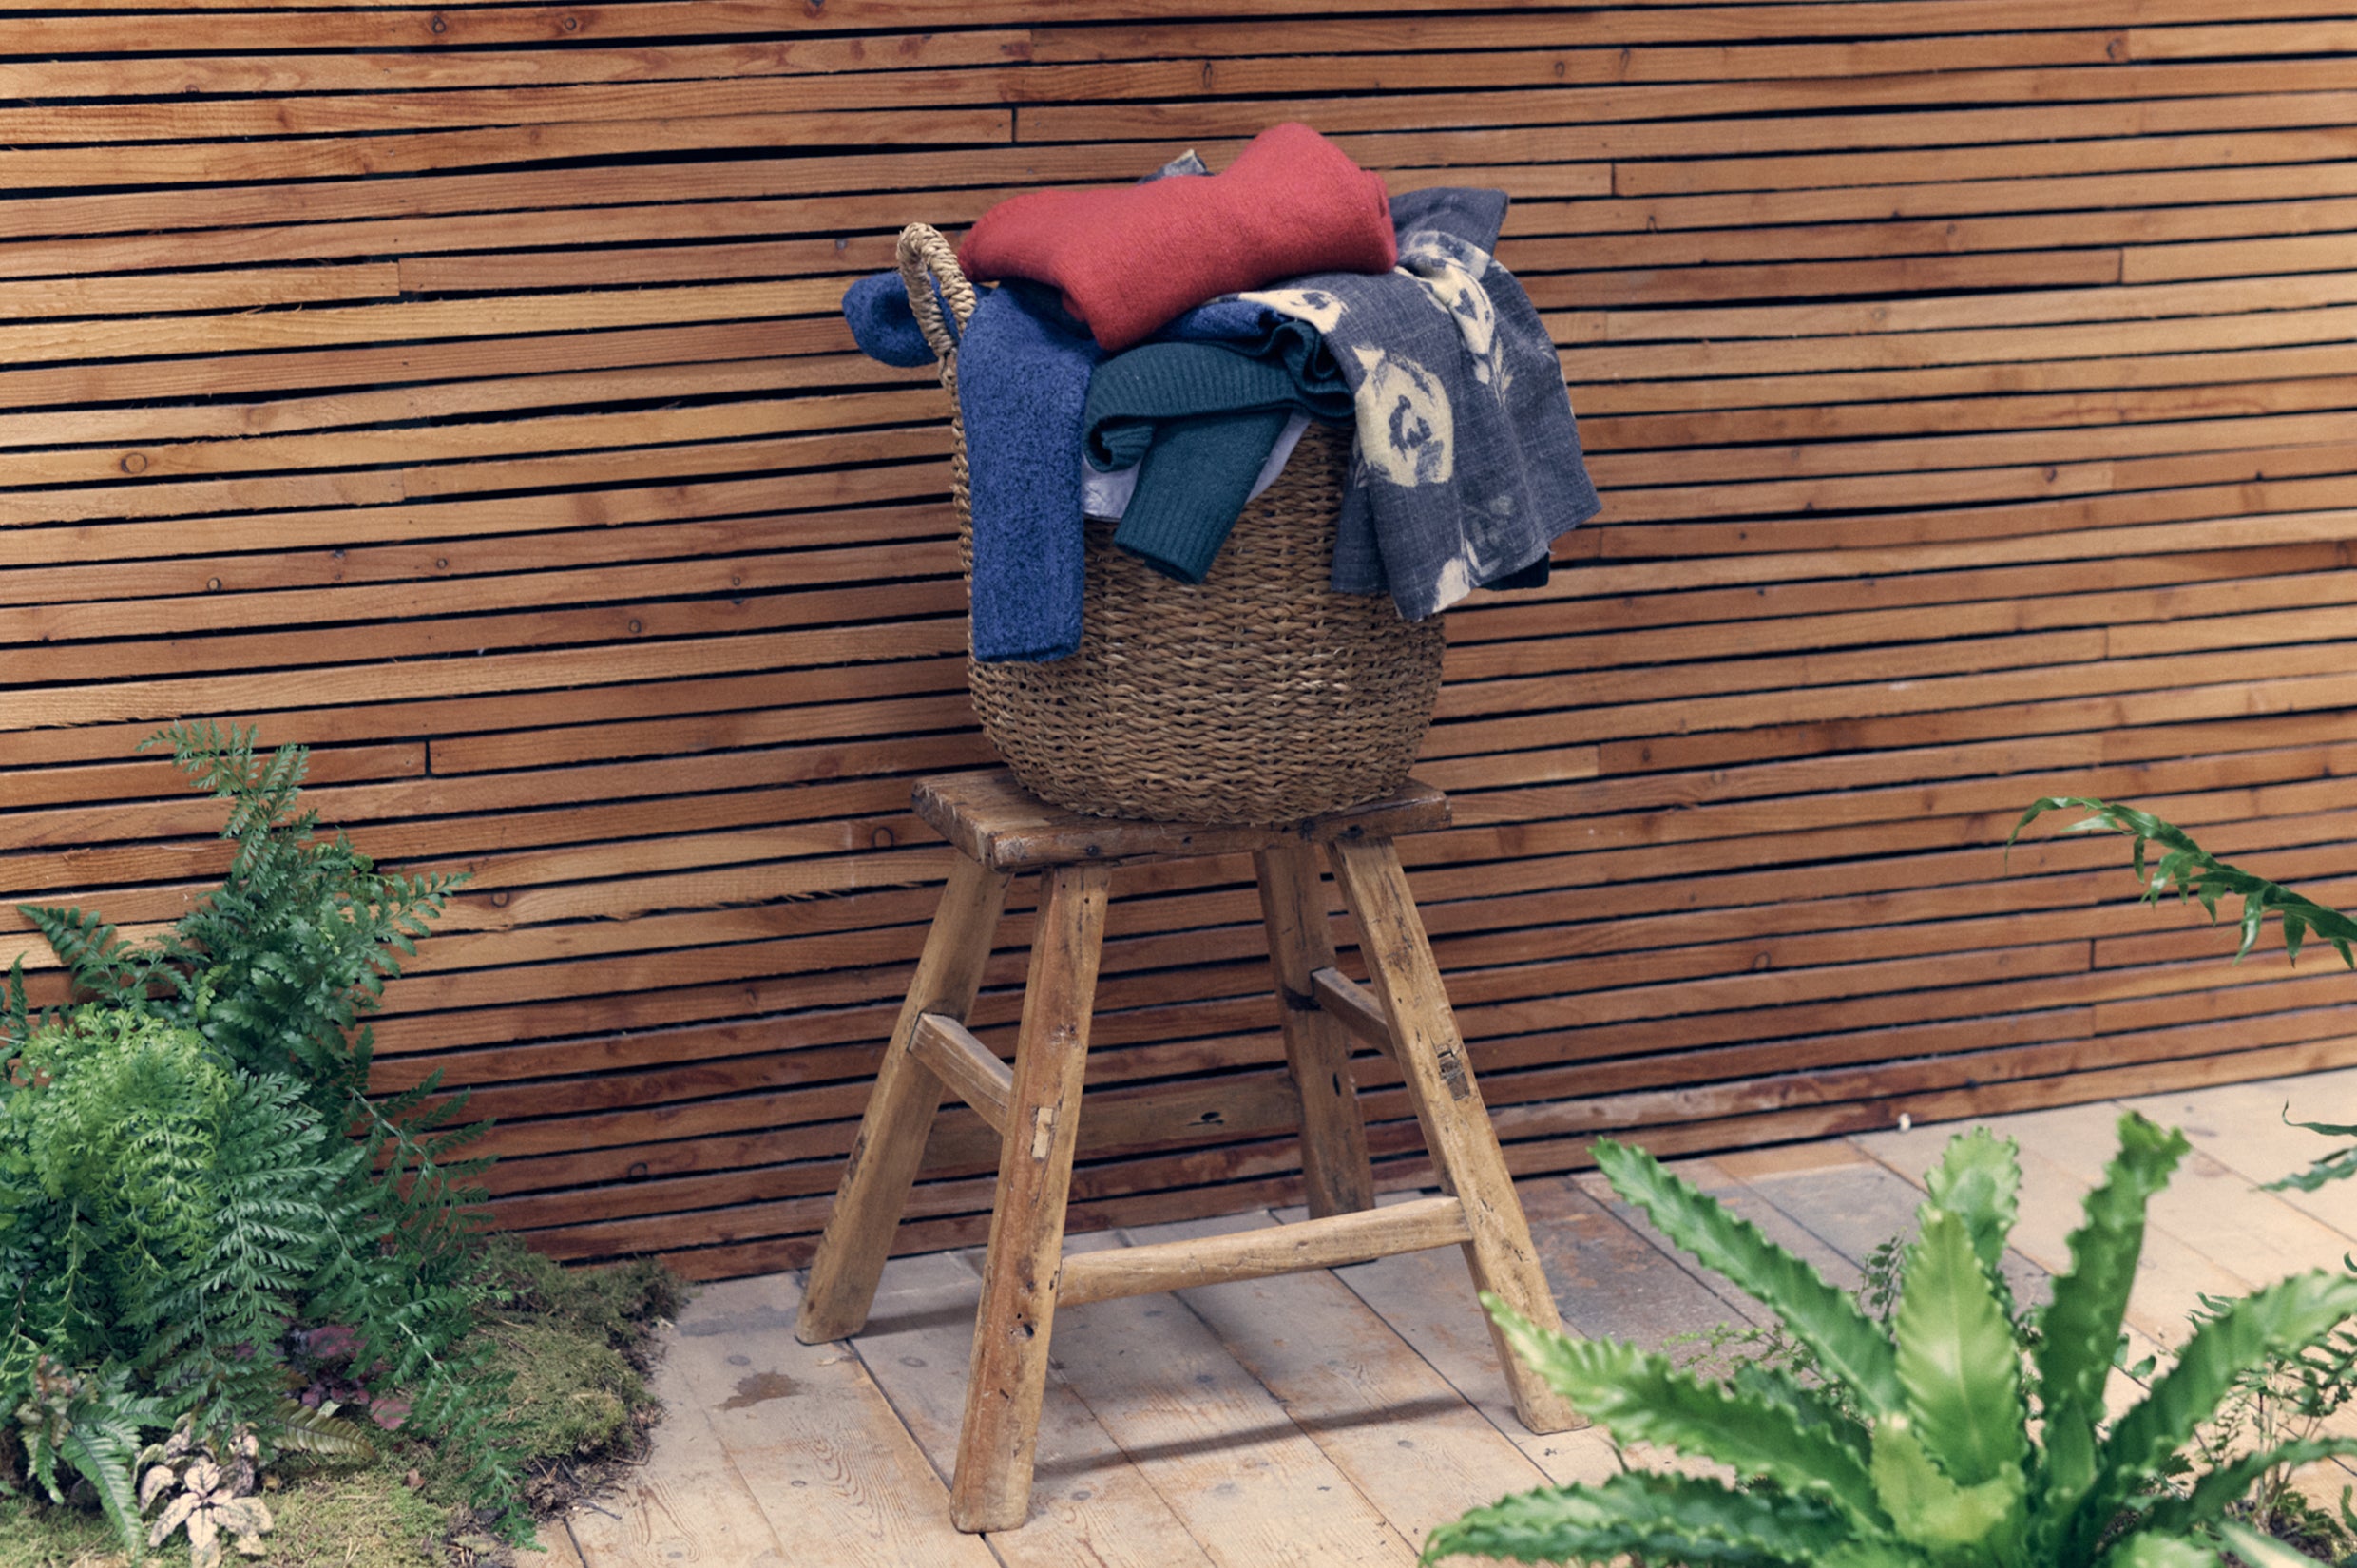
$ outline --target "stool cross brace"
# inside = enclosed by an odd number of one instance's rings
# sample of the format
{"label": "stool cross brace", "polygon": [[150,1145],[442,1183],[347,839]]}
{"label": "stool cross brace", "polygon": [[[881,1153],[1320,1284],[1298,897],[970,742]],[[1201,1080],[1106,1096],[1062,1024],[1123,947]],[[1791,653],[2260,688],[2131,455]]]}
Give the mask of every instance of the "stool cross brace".
{"label": "stool cross brace", "polygon": [[[951,1500],[952,1523],[966,1531],[1015,1528],[1025,1517],[1057,1307],[1357,1262],[1452,1243],[1462,1245],[1475,1283],[1546,1328],[1560,1323],[1505,1163],[1475,1082],[1390,835],[1447,823],[1446,797],[1413,782],[1401,795],[1282,830],[1134,822],[1064,814],[1023,793],[1004,773],[929,779],[917,786],[917,810],[960,851],[886,1054],[806,1288],[795,1334],[813,1345],[860,1331],[942,1098],[954,1093],[1001,1136],[1001,1164]],[[1116,864],[1246,851],[1254,856],[1291,1074],[1300,1100],[1309,1220],[1209,1239],[1062,1255],[1085,1060],[1111,872]],[[1378,1208],[1349,1055],[1353,1037],[1381,1047],[1397,1062],[1445,1195]],[[1003,1061],[966,1028],[1012,875],[1039,870],[1041,896],[1013,1064]],[[1491,1331],[1521,1420],[1536,1433],[1582,1424],[1551,1388],[1515,1359],[1493,1325]],[[1356,928],[1372,985],[1361,986],[1336,969],[1315,852],[1322,849]]]}

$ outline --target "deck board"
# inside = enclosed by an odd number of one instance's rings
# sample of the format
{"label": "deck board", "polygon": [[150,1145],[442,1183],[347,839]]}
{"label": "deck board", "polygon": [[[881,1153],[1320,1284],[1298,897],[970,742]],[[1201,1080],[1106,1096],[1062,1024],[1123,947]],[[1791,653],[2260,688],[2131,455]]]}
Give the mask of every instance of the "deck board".
{"label": "deck board", "polygon": [[[2357,1072],[2342,1070],[2291,1080],[2277,1080],[2225,1086],[2190,1095],[2161,1095],[2125,1101],[2153,1119],[2181,1127],[2195,1149],[2253,1182],[2270,1182],[2306,1169],[2311,1161],[2343,1144],[2287,1123],[2285,1118],[2341,1125],[2357,1119]],[[2293,1190],[2279,1194],[2282,1200],[2357,1242],[2357,1183],[2343,1181],[2306,1194]]]}
{"label": "deck board", "polygon": [[[1246,1369],[1281,1402],[1294,1423],[1407,1540],[1419,1544],[1433,1527],[1462,1515],[1471,1499],[1485,1501],[1546,1484],[1548,1477],[1357,1296],[1326,1270],[1303,1274],[1206,1286],[1176,1293]],[[1198,1237],[1277,1223],[1266,1213],[1165,1225],[1127,1233],[1135,1243]],[[1455,1247],[1434,1250],[1455,1260]]]}
{"label": "deck board", "polygon": [[791,1332],[801,1291],[792,1278],[767,1275],[711,1287],[681,1314],[679,1337],[667,1360],[680,1384],[674,1408],[684,1403],[699,1411],[726,1466],[712,1473],[736,1475],[797,1568],[899,1568],[920,1560],[937,1568],[992,1568],[994,1558],[985,1544],[949,1528],[946,1490],[854,1353],[839,1346],[801,1346]]}
{"label": "deck board", "polygon": [[1547,1435],[1532,1434],[1520,1425],[1459,1250],[1447,1248],[1396,1255],[1334,1271],[1335,1275],[1407,1343],[1467,1403],[1556,1484],[1600,1480],[1618,1468],[1608,1441],[1592,1429]]}
{"label": "deck board", "polygon": [[[1198,1544],[1147,1475],[1123,1453],[1066,1378],[1054,1371],[1053,1350],[1036,1456],[1032,1519],[1024,1529],[987,1538],[1006,1568],[1208,1568],[1216,1560]],[[868,1329],[851,1342],[945,1484],[953,1473],[980,1277],[963,1255],[938,1252],[896,1260],[886,1266]]]}
{"label": "deck board", "polygon": [[[1441,1248],[1354,1266],[1071,1308],[1058,1319],[1032,1515],[1023,1529],[967,1539],[948,1530],[947,1504],[978,1282],[972,1254],[938,1252],[891,1263],[869,1329],[846,1347],[801,1348],[790,1336],[797,1283],[784,1274],[712,1287],[685,1311],[658,1382],[670,1412],[630,1485],[576,1511],[567,1523],[585,1568],[649,1568],[677,1561],[997,1564],[1009,1568],[1201,1568],[1289,1563],[1407,1565],[1431,1525],[1512,1490],[1608,1476],[1619,1464],[1602,1432],[1533,1437],[1516,1424],[1457,1248]],[[2111,1125],[2130,1106],[2187,1129],[2196,1150],[2155,1210],[2131,1305],[2131,1357],[2181,1337],[2199,1291],[2241,1292],[2299,1268],[2334,1268],[2357,1241],[2357,1186],[2279,1196],[2256,1189],[2328,1145],[2278,1118],[2347,1118],[2357,1073],[2343,1071],[1989,1119],[1987,1125],[2021,1143],[2025,1176],[2009,1275],[2028,1292],[2063,1266],[2081,1195],[2111,1155]],[[1875,1245],[1911,1231],[1923,1176],[1962,1124],[1914,1127],[1677,1162],[1676,1168],[1849,1288]],[[1592,1175],[1528,1178],[1520,1189],[1568,1324],[1657,1344],[1760,1312],[1736,1290],[1692,1268]],[[1073,1238],[1075,1249],[1152,1242],[1283,1222],[1298,1211],[1252,1212]],[[2328,1464],[2303,1478],[2333,1497],[2351,1473]],[[746,1398],[777,1388],[774,1376],[805,1397]],[[2138,1390],[2116,1374],[2115,1404]]]}
{"label": "deck board", "polygon": [[1416,1550],[1295,1423],[1280,1399],[1236,1360],[1205,1323],[1171,1295],[1145,1295],[1089,1304],[1057,1315],[1053,1344],[1064,1377],[1221,1568],[1299,1564],[1301,1568],[1408,1568]]}

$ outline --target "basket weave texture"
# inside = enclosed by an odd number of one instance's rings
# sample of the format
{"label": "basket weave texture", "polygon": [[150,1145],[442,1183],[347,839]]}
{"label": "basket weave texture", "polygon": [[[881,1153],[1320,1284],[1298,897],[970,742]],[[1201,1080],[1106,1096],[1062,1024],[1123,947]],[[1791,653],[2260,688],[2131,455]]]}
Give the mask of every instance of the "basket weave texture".
{"label": "basket weave texture", "polygon": [[[1428,725],[1440,684],[1445,637],[1439,619],[1405,623],[1386,595],[1337,594],[1329,587],[1335,520],[1350,453],[1349,434],[1313,424],[1273,486],[1246,507],[1202,584],[1178,583],[1111,545],[1112,524],[1086,525],[1083,636],[1077,654],[1049,663],[968,662],[969,692],[986,734],[1021,783],[1048,802],[1087,813],[1209,823],[1284,824],[1389,794],[1403,783]],[[931,294],[934,278],[962,324],[975,299],[945,239],[927,225],[911,225],[900,238],[899,260],[920,325],[941,357],[954,431],[952,468],[962,558],[970,564],[970,508],[965,432],[957,414],[955,350]]]}

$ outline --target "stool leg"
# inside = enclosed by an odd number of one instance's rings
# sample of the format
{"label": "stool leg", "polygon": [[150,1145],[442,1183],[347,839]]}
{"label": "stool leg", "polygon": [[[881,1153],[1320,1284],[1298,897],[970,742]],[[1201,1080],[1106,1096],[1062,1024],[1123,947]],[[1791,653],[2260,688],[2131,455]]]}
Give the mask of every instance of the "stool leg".
{"label": "stool leg", "polygon": [[[1395,1040],[1398,1063],[1445,1189],[1460,1196],[1471,1234],[1464,1249],[1477,1288],[1494,1292],[1525,1317],[1544,1328],[1561,1328],[1560,1319],[1507,1168],[1470,1069],[1437,966],[1394,847],[1386,839],[1334,841],[1329,857],[1360,935],[1361,949]],[[1543,1379],[1517,1360],[1493,1322],[1491,1331],[1521,1421],[1536,1434],[1572,1429],[1586,1425]]]}
{"label": "stool leg", "polygon": [[847,1162],[835,1204],[814,1256],[795,1332],[802,1344],[816,1344],[850,1336],[864,1328],[881,1271],[924,1154],[925,1145],[946,1088],[909,1050],[920,1014],[936,1011],[963,1023],[971,1009],[1011,878],[961,854],[954,863]]}
{"label": "stool leg", "polygon": [[1348,1032],[1313,999],[1312,974],[1334,963],[1321,876],[1308,845],[1282,841],[1255,854],[1255,860],[1273,970],[1283,1013],[1283,1031],[1289,1065],[1301,1106],[1303,1161],[1308,1208],[1314,1218],[1373,1208],[1373,1183],[1361,1113],[1351,1074]]}
{"label": "stool leg", "polygon": [[951,1522],[967,1532],[1015,1528],[1026,1516],[1046,1374],[1056,1290],[1110,872],[1103,865],[1058,866],[1043,875],[1043,895],[1031,955],[951,1500]]}

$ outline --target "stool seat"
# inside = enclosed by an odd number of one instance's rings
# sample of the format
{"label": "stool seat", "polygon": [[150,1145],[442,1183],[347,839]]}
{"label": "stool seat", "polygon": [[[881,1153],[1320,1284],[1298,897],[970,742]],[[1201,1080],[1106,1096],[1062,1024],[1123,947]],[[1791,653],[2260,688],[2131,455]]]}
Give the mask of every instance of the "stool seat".
{"label": "stool seat", "polygon": [[922,779],[912,791],[915,813],[964,854],[992,870],[1018,873],[1056,865],[1094,862],[1107,865],[1258,851],[1280,842],[1322,844],[1341,838],[1394,837],[1448,826],[1452,815],[1445,794],[1411,778],[1395,794],[1286,826],[1263,827],[1151,821],[1090,815],[1049,805],[1023,789],[1006,769]]}
{"label": "stool seat", "polygon": [[[951,1500],[951,1521],[962,1531],[1012,1529],[1025,1519],[1057,1307],[1356,1262],[1452,1243],[1462,1246],[1475,1285],[1545,1328],[1561,1324],[1391,837],[1448,824],[1446,794],[1411,779],[1393,796],[1278,828],[1108,819],[1063,811],[1027,794],[1004,770],[928,778],[914,786],[915,810],[959,851],[848,1160],[834,1212],[814,1258],[795,1333],[811,1344],[860,1331],[943,1097],[954,1093],[1001,1136],[1001,1160]],[[1293,1086],[1300,1103],[1308,1220],[1217,1238],[1062,1255],[1087,1044],[1112,870],[1117,866],[1248,851],[1253,855]],[[1392,1056],[1430,1152],[1444,1195],[1378,1209],[1349,1055],[1353,1036]],[[966,1027],[1012,876],[1038,871],[1041,894],[1013,1064],[1004,1061]],[[1491,1332],[1520,1419],[1536,1433],[1582,1425],[1541,1377],[1516,1361],[1493,1323]],[[1370,982],[1363,987],[1337,969],[1318,857],[1322,852],[1351,916]]]}

